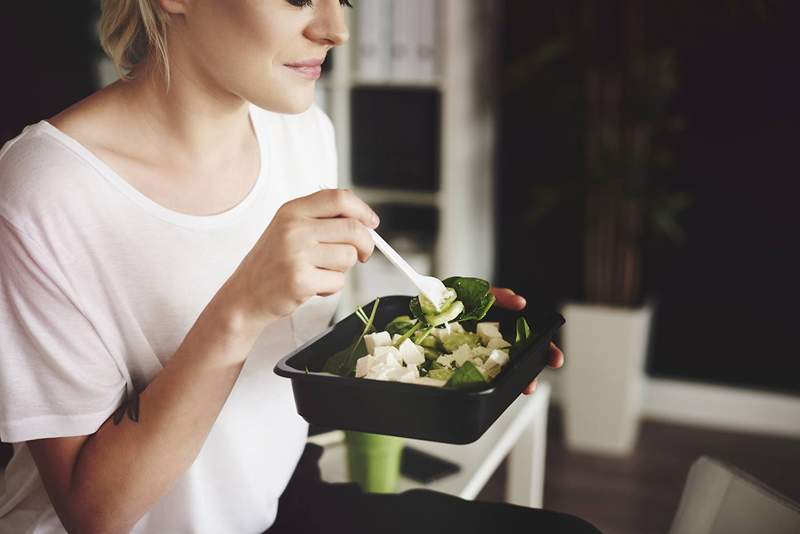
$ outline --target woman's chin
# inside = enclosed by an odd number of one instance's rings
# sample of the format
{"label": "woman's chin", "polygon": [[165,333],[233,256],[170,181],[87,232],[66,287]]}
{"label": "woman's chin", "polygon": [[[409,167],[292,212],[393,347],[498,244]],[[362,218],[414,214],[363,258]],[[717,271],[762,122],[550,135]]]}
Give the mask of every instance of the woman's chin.
{"label": "woman's chin", "polygon": [[305,112],[313,105],[315,99],[314,90],[309,91],[295,92],[291,94],[278,97],[274,94],[270,95],[262,95],[262,97],[251,100],[252,103],[259,107],[273,112],[287,114],[297,114]]}

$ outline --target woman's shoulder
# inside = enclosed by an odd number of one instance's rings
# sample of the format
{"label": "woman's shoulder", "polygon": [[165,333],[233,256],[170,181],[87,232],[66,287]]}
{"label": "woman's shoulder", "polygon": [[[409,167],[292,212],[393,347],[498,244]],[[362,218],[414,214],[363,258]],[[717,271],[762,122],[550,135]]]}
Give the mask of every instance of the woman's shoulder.
{"label": "woman's shoulder", "polygon": [[92,171],[91,165],[82,157],[76,147],[70,146],[69,139],[49,122],[43,121],[28,126],[16,137],[6,142],[0,150],[0,215],[12,219],[19,211],[30,211],[39,208],[48,210],[65,201],[76,192],[76,182],[84,180]]}

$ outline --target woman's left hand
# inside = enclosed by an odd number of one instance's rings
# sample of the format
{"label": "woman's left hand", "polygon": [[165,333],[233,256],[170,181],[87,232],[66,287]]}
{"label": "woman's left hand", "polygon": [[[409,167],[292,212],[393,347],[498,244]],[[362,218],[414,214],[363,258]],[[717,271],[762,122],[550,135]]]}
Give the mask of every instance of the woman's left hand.
{"label": "woman's left hand", "polygon": [[[495,305],[507,309],[515,311],[519,311],[525,308],[526,304],[526,299],[518,295],[512,290],[508,288],[502,288],[492,287],[491,291],[494,295],[496,299]],[[550,344],[548,358],[548,366],[552,368],[559,368],[563,366],[564,362],[564,354],[552,341]],[[527,395],[532,394],[538,384],[538,376],[534,381],[525,388],[523,392]]]}

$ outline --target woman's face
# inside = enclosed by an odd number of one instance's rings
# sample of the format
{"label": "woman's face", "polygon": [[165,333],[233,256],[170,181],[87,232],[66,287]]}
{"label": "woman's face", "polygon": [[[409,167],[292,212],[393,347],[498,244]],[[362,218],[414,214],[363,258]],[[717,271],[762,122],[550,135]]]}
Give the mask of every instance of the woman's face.
{"label": "woman's face", "polygon": [[[181,50],[180,57],[188,62],[188,71],[211,85],[238,96],[262,108],[281,113],[299,113],[309,109],[314,99],[315,81],[319,75],[319,65],[330,49],[347,41],[350,36],[344,20],[345,1],[337,0],[161,0],[162,6],[174,15],[167,46],[178,46]],[[185,70],[179,60],[173,69]]]}

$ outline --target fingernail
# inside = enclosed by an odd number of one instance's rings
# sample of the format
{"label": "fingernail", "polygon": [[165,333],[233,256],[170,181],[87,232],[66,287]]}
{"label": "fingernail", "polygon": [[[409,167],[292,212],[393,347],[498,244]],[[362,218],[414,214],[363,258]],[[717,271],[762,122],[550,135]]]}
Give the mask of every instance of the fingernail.
{"label": "fingernail", "polygon": [[375,228],[380,224],[380,220],[377,214],[373,213],[372,216],[372,227]]}

